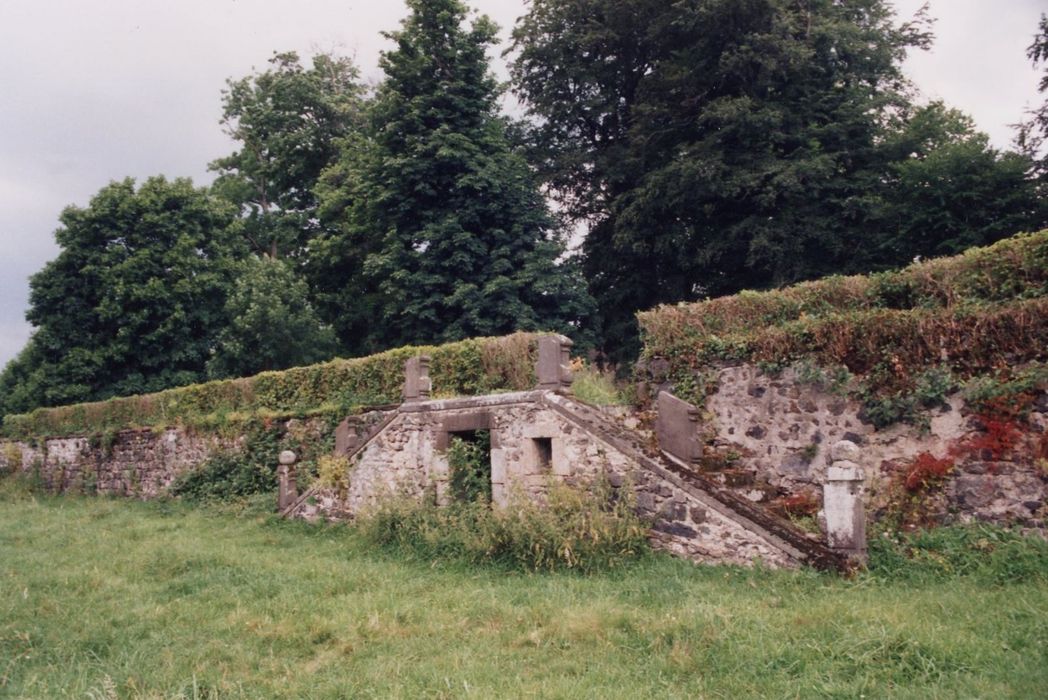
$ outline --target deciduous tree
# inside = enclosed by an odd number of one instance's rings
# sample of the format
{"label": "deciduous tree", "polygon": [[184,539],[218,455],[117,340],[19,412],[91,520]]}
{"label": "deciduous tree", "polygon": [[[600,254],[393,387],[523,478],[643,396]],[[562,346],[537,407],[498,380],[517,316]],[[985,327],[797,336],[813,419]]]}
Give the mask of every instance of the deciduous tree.
{"label": "deciduous tree", "polygon": [[19,398],[2,406],[4,412],[153,391],[202,380],[216,333],[224,321],[223,304],[231,281],[232,261],[246,252],[228,231],[235,214],[233,206],[184,180],[153,177],[137,188],[131,179],[111,183],[94,196],[87,208],[69,207],[62,213],[55,237],[61,249],[59,255],[31,278],[30,306],[26,317],[36,328],[29,346],[6,368],[0,383]]}
{"label": "deciduous tree", "polygon": [[329,359],[334,355],[336,344],[333,330],[321,321],[309,302],[307,284],[283,260],[264,257],[249,256],[236,267],[236,279],[225,305],[225,313],[228,321],[218,335],[214,354],[207,366],[209,375],[214,378],[249,376],[259,372],[309,364]]}
{"label": "deciduous tree", "polygon": [[862,249],[866,192],[884,166],[877,146],[887,115],[905,105],[907,86],[899,67],[907,49],[927,43],[928,36],[920,24],[895,25],[890,5],[882,0],[805,0],[690,0],[674,3],[645,0],[535,0],[514,32],[513,83],[534,117],[537,162],[563,207],[591,227],[584,246],[587,276],[604,318],[605,343],[618,349],[629,343],[633,311],[655,304],[778,284],[839,269]]}
{"label": "deciduous tree", "polygon": [[301,256],[310,239],[317,233],[315,186],[321,172],[335,160],[339,140],[359,126],[363,92],[356,67],[349,58],[324,53],[313,56],[311,68],[303,67],[296,52],[274,53],[268,70],[229,82],[223,98],[223,126],[240,147],[233,154],[212,162],[211,169],[220,173],[214,188],[242,208],[241,231],[257,253],[272,256]]}

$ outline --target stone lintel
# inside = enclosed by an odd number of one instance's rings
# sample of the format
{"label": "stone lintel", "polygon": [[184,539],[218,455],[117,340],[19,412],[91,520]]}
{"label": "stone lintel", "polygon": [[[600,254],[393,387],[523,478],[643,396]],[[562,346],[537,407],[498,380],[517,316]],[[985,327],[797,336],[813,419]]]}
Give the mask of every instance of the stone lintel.
{"label": "stone lintel", "polygon": [[442,411],[492,407],[513,404],[535,403],[541,399],[543,391],[532,390],[523,392],[512,392],[473,397],[460,397],[456,398],[421,401],[402,406],[400,410],[407,413],[420,412],[437,412]]}

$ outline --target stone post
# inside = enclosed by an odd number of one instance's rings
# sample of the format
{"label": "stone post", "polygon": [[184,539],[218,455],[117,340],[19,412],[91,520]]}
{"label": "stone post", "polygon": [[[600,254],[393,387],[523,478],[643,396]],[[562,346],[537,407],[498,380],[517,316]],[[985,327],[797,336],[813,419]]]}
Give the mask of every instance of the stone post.
{"label": "stone post", "polygon": [[536,365],[536,372],[539,389],[555,391],[559,393],[569,393],[572,382],[572,373],[570,369],[570,350],[573,344],[571,340],[564,336],[558,335],[549,335],[538,338],[538,357]]}
{"label": "stone post", "polygon": [[284,450],[279,454],[278,479],[279,484],[278,497],[278,511],[283,511],[298,499],[296,477],[296,472],[294,465],[297,460],[296,454],[289,450]]}
{"label": "stone post", "polygon": [[831,451],[832,463],[828,470],[823,486],[823,503],[828,543],[830,548],[856,561],[865,563],[867,556],[867,547],[863,498],[864,473],[857,461],[862,458],[858,446],[851,441],[841,440],[833,445]]}
{"label": "stone post", "polygon": [[420,355],[409,358],[405,365],[405,380],[403,392],[403,399],[405,403],[412,403],[429,399],[432,387],[432,383],[429,374],[430,357],[426,355]]}

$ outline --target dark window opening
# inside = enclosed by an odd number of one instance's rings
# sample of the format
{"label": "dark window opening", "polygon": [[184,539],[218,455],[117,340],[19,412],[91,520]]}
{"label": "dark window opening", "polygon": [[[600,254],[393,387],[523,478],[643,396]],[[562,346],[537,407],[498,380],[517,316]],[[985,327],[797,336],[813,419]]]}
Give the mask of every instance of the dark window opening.
{"label": "dark window opening", "polygon": [[547,471],[551,470],[552,462],[552,438],[533,438],[533,442],[536,456],[537,465],[540,470]]}

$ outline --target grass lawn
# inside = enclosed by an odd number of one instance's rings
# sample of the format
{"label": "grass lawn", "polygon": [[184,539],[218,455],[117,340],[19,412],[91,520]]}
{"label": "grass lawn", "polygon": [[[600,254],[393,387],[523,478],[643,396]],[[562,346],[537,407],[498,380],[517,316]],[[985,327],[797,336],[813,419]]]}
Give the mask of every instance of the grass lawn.
{"label": "grass lawn", "polygon": [[863,577],[849,581],[810,572],[773,572],[697,566],[658,555],[604,575],[523,574],[373,551],[348,527],[317,527],[164,503],[144,504],[118,499],[0,497],[0,698],[216,697],[220,698],[461,697],[712,697],[936,697],[1031,698],[1048,696],[1048,585],[1042,577],[1000,585],[979,576],[950,576],[924,581]]}

